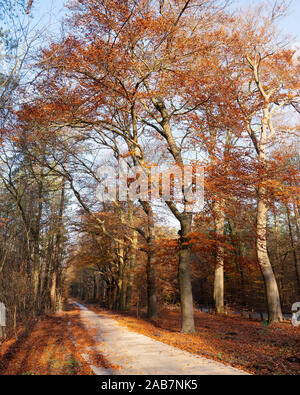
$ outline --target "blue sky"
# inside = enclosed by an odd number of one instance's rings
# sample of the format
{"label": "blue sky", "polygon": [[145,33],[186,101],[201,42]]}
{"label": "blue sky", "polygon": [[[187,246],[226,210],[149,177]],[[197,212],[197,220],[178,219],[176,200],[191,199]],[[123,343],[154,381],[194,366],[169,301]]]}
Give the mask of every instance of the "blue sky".
{"label": "blue sky", "polygon": [[[296,41],[300,42],[300,0],[286,0],[291,2],[287,15],[280,21],[280,26],[282,30],[285,34],[288,34],[296,37]],[[259,4],[263,2],[262,0],[233,0],[238,5],[248,7],[246,6],[251,6],[255,4]],[[264,0],[264,2],[268,2],[273,4],[274,0]]]}
{"label": "blue sky", "polygon": [[[35,8],[36,20],[42,17],[44,22],[50,21],[51,25],[51,30],[54,31],[59,28],[59,24],[60,20],[64,14],[65,10],[64,8],[65,0],[35,0]],[[280,25],[283,32],[290,35],[294,36],[296,42],[300,42],[300,0],[292,0],[290,8],[288,14],[284,19],[280,21]],[[233,7],[244,6],[250,6],[254,4],[258,4],[262,2],[262,0],[233,0],[234,4]],[[272,2],[272,0],[264,0],[266,1]]]}

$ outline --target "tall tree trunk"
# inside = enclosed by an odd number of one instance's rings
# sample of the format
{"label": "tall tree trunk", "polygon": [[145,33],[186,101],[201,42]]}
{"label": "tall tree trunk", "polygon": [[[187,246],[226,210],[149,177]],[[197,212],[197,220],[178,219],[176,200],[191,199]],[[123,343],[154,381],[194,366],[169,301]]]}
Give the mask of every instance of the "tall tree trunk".
{"label": "tall tree trunk", "polygon": [[[150,203],[147,201],[140,200],[140,203],[147,216],[147,234],[143,234],[147,243],[147,260],[146,269],[147,291],[147,318],[154,319],[158,317],[156,290],[156,271],[153,265],[153,245],[155,238],[155,232],[153,211]],[[132,291],[133,271],[135,264],[136,253],[134,250],[137,244],[137,234],[133,233],[133,246],[130,261],[130,268],[128,278],[128,302],[125,303],[128,310],[129,309]],[[137,119],[134,104],[131,109],[133,137],[136,144],[138,138]],[[137,145],[130,144],[129,149],[135,153],[133,160],[135,165],[145,165],[143,158],[136,159],[141,156]],[[132,212],[133,209],[132,202],[128,202],[129,206],[129,221],[132,228],[134,224]],[[146,165],[144,168],[149,177],[150,175],[149,167],[148,169]]]}
{"label": "tall tree trunk", "polygon": [[96,276],[94,273],[93,280],[93,301],[96,301],[97,299],[97,281]]}
{"label": "tall tree trunk", "polygon": [[[214,291],[213,296],[215,309],[217,313],[224,313],[224,248],[217,242],[215,260],[214,283]],[[212,212],[214,220],[215,230],[218,240],[224,236],[225,210],[225,199],[221,190],[218,190],[217,197],[214,201]],[[210,128],[210,139],[209,152],[212,166],[218,177],[219,177],[218,173],[221,171],[217,153],[217,130],[214,128]],[[231,144],[231,135],[227,130],[224,149],[223,147],[222,171],[225,177],[228,171],[228,160],[226,155],[230,152]]]}
{"label": "tall tree trunk", "polygon": [[284,306],[284,266],[282,260],[280,256],[280,251],[279,240],[278,231],[277,216],[277,212],[275,207],[274,212],[274,223],[275,243],[275,249],[276,259],[280,272],[279,286],[280,296],[281,300]]}
{"label": "tall tree trunk", "polygon": [[293,254],[295,269],[298,292],[300,295],[300,263],[297,258],[297,256],[294,239],[291,221],[290,214],[290,209],[287,203],[286,205],[286,209],[288,222],[289,234],[290,238],[290,242]]}
{"label": "tall tree trunk", "polygon": [[298,243],[300,240],[300,218],[299,211],[297,209],[296,203],[294,203],[293,206],[295,218],[296,231],[297,233]]}
{"label": "tall tree trunk", "polygon": [[[188,236],[191,231],[192,220],[193,216],[191,204],[185,201],[184,204],[184,210],[181,214],[177,209],[173,201],[166,201],[167,204],[172,212],[179,221],[181,226],[179,244],[179,257],[178,276],[180,293],[181,307],[181,331],[184,333],[191,333],[195,332],[194,322],[193,301],[192,288],[190,272],[191,247],[189,243]],[[160,123],[163,129],[162,135],[168,144],[168,148],[174,159],[176,165],[183,167],[184,163],[182,155],[182,147],[177,144],[171,129],[170,118],[164,101],[157,97],[155,104],[156,109],[160,112],[162,119]]]}
{"label": "tall tree trunk", "polygon": [[235,263],[236,269],[240,276],[239,298],[240,303],[244,305],[246,305],[246,299],[245,280],[244,275],[243,268],[239,261],[239,257],[243,256],[241,245],[239,240],[235,240],[235,236],[232,223],[229,218],[228,220],[228,224],[231,241],[232,245],[234,248]]}
{"label": "tall tree trunk", "polygon": [[[217,313],[224,313],[224,249],[218,242],[216,249],[216,258],[214,276],[214,302],[215,308]],[[224,231],[225,215],[223,206],[224,202],[220,201],[221,202],[215,202],[213,210],[214,219],[215,225],[215,229],[217,237],[221,237],[224,235]]]}
{"label": "tall tree trunk", "polygon": [[118,285],[116,282],[114,285],[113,283],[112,294],[112,302],[113,310],[118,310],[118,304],[119,300],[118,295]]}
{"label": "tall tree trunk", "polygon": [[118,249],[118,260],[119,268],[117,286],[117,294],[116,309],[122,311],[124,310],[124,264],[125,266],[124,257],[124,250],[123,246],[120,245]]}
{"label": "tall tree trunk", "polygon": [[264,187],[260,186],[258,188],[257,217],[256,216],[257,224],[257,239],[256,243],[257,257],[261,272],[264,280],[266,292],[269,320],[270,324],[272,322],[282,321],[282,315],[279,292],[276,279],[272,268],[267,250],[267,239],[266,235],[267,229],[267,215],[268,209],[267,205],[265,201],[265,194],[266,192]]}
{"label": "tall tree trunk", "polygon": [[[136,251],[138,239],[137,236],[137,231],[133,229],[132,241],[129,260],[129,268],[127,278],[126,300],[125,306],[126,310],[130,310],[131,306],[132,298],[132,292],[134,277],[134,271],[136,263]],[[133,206],[131,201],[128,202],[129,212],[129,225],[133,228],[134,226],[133,210]]]}
{"label": "tall tree trunk", "polygon": [[126,300],[125,306],[126,310],[130,310],[132,301],[132,295],[134,276],[134,271],[136,263],[136,257],[137,237],[137,233],[135,230],[133,234],[133,239],[129,260],[129,268],[127,278]]}
{"label": "tall tree trunk", "polygon": [[51,287],[50,292],[51,308],[54,313],[56,310],[56,297],[57,281],[59,264],[61,252],[62,233],[63,221],[63,215],[65,200],[65,179],[63,179],[62,182],[61,196],[60,198],[58,218],[58,224],[56,238],[54,258],[53,263],[53,267]]}
{"label": "tall tree trunk", "polygon": [[113,307],[113,285],[111,281],[108,285],[107,290],[107,305],[109,310],[111,310]]}
{"label": "tall tree trunk", "polygon": [[152,252],[148,250],[147,257],[147,266],[146,270],[147,278],[147,314],[148,318],[154,319],[158,318],[157,304],[156,289],[156,269],[152,261]]}
{"label": "tall tree trunk", "polygon": [[152,208],[149,202],[144,201],[140,203],[142,204],[143,208],[147,215],[147,222],[148,232],[146,240],[147,242],[147,263],[146,267],[147,285],[147,310],[148,318],[155,319],[158,317],[157,301],[156,292],[156,272],[155,268],[153,264],[154,256],[154,244],[155,236],[154,217]]}
{"label": "tall tree trunk", "polygon": [[33,275],[34,297],[34,305],[36,313],[38,313],[40,308],[39,292],[40,288],[40,235],[41,221],[43,205],[43,171],[42,169],[41,180],[39,181],[38,196],[38,211],[35,226],[33,232],[32,230],[33,236]]}
{"label": "tall tree trunk", "polygon": [[186,333],[191,333],[195,332],[194,320],[193,301],[192,289],[190,273],[191,247],[189,243],[188,235],[191,231],[192,215],[191,213],[182,213],[180,222],[181,226],[179,245],[179,259],[178,276],[180,293],[181,307],[181,332]]}
{"label": "tall tree trunk", "polygon": [[261,134],[259,140],[251,125],[251,121],[248,121],[247,129],[257,154],[259,168],[260,182],[257,189],[257,202],[256,225],[256,250],[259,266],[264,280],[266,293],[268,312],[269,318],[269,322],[273,322],[282,321],[282,315],[280,299],[277,282],[273,270],[269,257],[267,249],[267,218],[268,208],[266,192],[264,185],[267,175],[266,151],[267,145],[270,141],[268,134],[269,128],[273,129],[272,122],[272,115],[270,112],[269,103],[269,99],[264,91],[262,84],[260,83],[259,76],[258,66],[256,61],[253,62],[247,58],[253,71],[256,83],[264,101],[263,114],[261,121]]}

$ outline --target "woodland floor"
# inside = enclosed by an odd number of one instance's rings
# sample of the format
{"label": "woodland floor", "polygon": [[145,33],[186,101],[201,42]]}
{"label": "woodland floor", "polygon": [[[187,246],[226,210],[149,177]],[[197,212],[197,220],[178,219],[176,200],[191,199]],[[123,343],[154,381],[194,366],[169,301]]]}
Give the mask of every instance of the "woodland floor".
{"label": "woodland floor", "polygon": [[[195,311],[196,334],[180,334],[180,312],[166,309],[160,312],[160,318],[156,320],[148,320],[142,312],[140,318],[136,318],[135,313],[116,313],[105,310],[89,303],[88,308],[97,313],[112,318],[127,327],[130,331],[137,332],[177,348],[218,361],[255,374],[289,374],[300,375],[300,328],[293,327],[290,323],[277,324],[268,326],[262,323],[238,317],[222,316]],[[87,348],[92,350],[94,342],[93,334],[86,331],[82,325],[78,309],[68,306],[65,312],[54,315],[44,316],[32,323],[27,330],[19,330],[18,340],[12,339],[0,344],[0,375],[60,375],[64,374],[73,375],[86,375],[93,374],[90,364],[107,369],[116,367],[111,365],[101,354],[88,351],[88,364],[81,354],[86,354]],[[76,340],[76,347],[71,339]]]}
{"label": "woodland floor", "polygon": [[[93,338],[83,329],[79,316],[79,311],[68,305],[64,312],[53,315],[46,315],[31,323],[27,330],[20,328],[18,335],[18,339],[13,339],[6,341],[0,345],[0,375],[94,375],[89,365],[82,356],[83,351],[86,355],[86,349],[93,347]],[[110,367],[101,355],[89,352],[88,357],[89,361],[103,367]],[[72,338],[76,340],[76,348],[71,338],[70,334],[72,334]]]}
{"label": "woodland floor", "polygon": [[126,326],[129,330],[137,332],[167,344],[195,354],[203,356],[244,370],[257,375],[300,375],[300,327],[294,327],[288,322],[270,325],[260,322],[233,316],[209,314],[195,310],[195,318],[196,334],[186,334],[180,333],[180,312],[166,309],[160,312],[160,318],[156,320],[148,320],[142,312],[140,319],[135,317],[135,313],[117,313],[104,310],[93,304],[86,305],[90,310],[100,313],[116,320],[122,325]]}

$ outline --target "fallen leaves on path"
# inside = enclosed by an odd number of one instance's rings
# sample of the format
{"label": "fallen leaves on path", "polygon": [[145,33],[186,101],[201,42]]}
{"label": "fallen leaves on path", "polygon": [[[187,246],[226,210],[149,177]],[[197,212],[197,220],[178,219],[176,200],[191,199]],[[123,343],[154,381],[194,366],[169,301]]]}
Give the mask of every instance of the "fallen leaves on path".
{"label": "fallen leaves on path", "polygon": [[[88,332],[84,327],[80,315],[80,310],[68,305],[65,312],[53,315],[46,315],[31,323],[27,330],[21,330],[17,340],[11,339],[1,344],[0,351],[0,375],[94,375],[90,364],[106,369],[110,368],[117,370],[119,366],[110,364],[99,351],[101,348],[101,343],[95,343],[95,330],[91,328]],[[83,358],[82,353],[86,356],[87,360]]]}
{"label": "fallen leaves on path", "polygon": [[116,320],[130,330],[150,337],[154,339],[191,353],[199,355],[257,374],[291,374],[296,375],[300,374],[300,328],[293,327],[290,323],[283,323],[266,326],[260,322],[232,316],[211,314],[205,313],[195,310],[195,316],[196,334],[184,334],[180,332],[180,312],[166,309],[160,313],[160,318],[156,320],[149,320],[145,317],[136,318],[133,313],[117,313],[104,310],[94,305],[87,305],[91,310]]}
{"label": "fallen leaves on path", "polygon": [[56,315],[46,315],[37,320],[26,330],[21,333],[17,340],[13,339],[2,344],[0,350],[0,375],[74,375],[93,374],[91,369],[82,357],[70,339],[68,329],[68,312],[64,312]]}
{"label": "fallen leaves on path", "polygon": [[88,329],[84,327],[84,320],[80,316],[80,309],[73,307],[75,306],[68,306],[69,312],[68,311],[69,323],[69,330],[70,334],[75,342],[77,352],[87,355],[88,360],[90,364],[106,369],[116,370],[120,369],[120,366],[112,363],[106,359],[102,352],[103,352],[103,342],[99,342],[97,339],[98,335],[98,329],[90,326]]}

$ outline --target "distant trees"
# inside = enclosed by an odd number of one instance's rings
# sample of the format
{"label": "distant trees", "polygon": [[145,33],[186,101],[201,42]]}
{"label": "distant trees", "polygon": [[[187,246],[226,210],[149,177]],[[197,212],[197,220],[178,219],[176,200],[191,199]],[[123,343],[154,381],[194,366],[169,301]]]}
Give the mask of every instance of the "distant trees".
{"label": "distant trees", "polygon": [[[10,146],[6,143],[1,149],[1,173],[0,177],[2,194],[1,215],[2,220],[1,233],[1,260],[0,297],[7,307],[11,319],[12,308],[16,310],[17,317],[21,319],[27,319],[46,310],[56,310],[61,307],[64,277],[62,272],[64,255],[62,248],[65,240],[64,236],[66,223],[63,219],[66,203],[62,178],[48,172],[44,165],[28,156],[17,143]],[[44,151],[38,157],[43,162]]]}
{"label": "distant trees", "polygon": [[64,263],[66,240],[65,236],[67,223],[64,218],[67,201],[64,178],[46,168],[47,148],[42,142],[38,147],[33,141],[33,131],[37,131],[35,123],[23,123],[23,118],[16,114],[26,100],[27,89],[31,90],[29,82],[34,76],[24,76],[24,66],[27,66],[32,43],[36,38],[35,33],[29,31],[32,2],[12,1],[1,2],[1,18],[5,23],[0,35],[1,48],[0,81],[0,124],[1,132],[0,161],[0,184],[1,194],[0,215],[1,219],[0,238],[0,299],[7,307],[7,335],[13,327],[17,336],[18,323],[26,322],[46,311],[56,311],[62,307],[63,293],[65,289]]}

